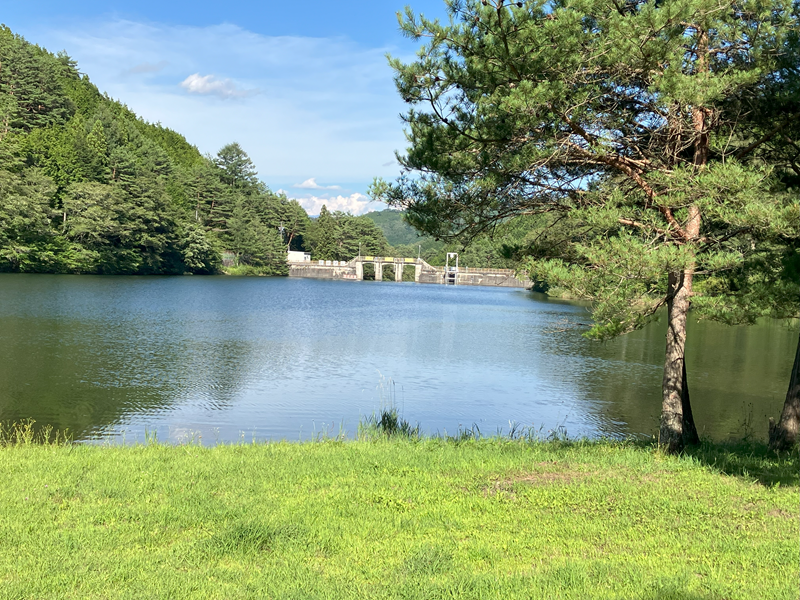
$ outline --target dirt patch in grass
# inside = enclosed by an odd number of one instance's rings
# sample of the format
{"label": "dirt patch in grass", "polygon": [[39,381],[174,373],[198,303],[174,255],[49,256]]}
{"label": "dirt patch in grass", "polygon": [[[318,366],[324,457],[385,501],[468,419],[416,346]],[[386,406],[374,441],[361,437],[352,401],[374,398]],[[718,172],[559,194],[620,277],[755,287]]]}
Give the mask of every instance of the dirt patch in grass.
{"label": "dirt patch in grass", "polygon": [[506,481],[511,484],[518,483],[529,483],[535,485],[545,485],[559,482],[570,483],[576,480],[585,478],[584,474],[572,472],[537,472],[517,476]]}
{"label": "dirt patch in grass", "polygon": [[535,486],[542,486],[573,483],[587,478],[589,474],[577,471],[565,465],[553,462],[537,463],[534,470],[530,470],[508,474],[483,487],[483,496],[495,496],[499,494],[504,494],[510,497],[515,497],[515,486],[520,483]]}
{"label": "dirt patch in grass", "polygon": [[662,477],[658,475],[650,474],[646,474],[641,476],[641,481],[645,483],[652,484],[658,484],[662,482]]}
{"label": "dirt patch in grass", "polygon": [[796,519],[797,515],[781,509],[774,509],[767,512],[767,516],[773,517],[791,519]]}

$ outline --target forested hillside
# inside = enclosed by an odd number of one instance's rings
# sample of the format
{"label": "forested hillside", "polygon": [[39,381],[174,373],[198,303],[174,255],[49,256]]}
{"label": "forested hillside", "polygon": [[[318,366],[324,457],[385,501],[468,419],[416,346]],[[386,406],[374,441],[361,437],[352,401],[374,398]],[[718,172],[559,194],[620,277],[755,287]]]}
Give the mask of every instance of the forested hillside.
{"label": "forested hillside", "polygon": [[325,209],[313,222],[297,202],[274,193],[258,179],[255,165],[237,142],[226,145],[214,156],[204,156],[179,133],[141,119],[123,104],[101,93],[65,52],[54,55],[2,26],[0,30],[0,271],[114,274],[210,274],[221,270],[223,253],[232,258],[225,271],[240,274],[286,274],[285,247],[312,252],[314,259],[348,260],[359,253],[416,257],[419,253],[432,264],[444,264],[446,251],[460,251],[463,264],[476,267],[515,267],[522,231],[511,223],[490,235],[481,235],[466,247],[418,235],[397,210],[387,210],[358,217]]}
{"label": "forested hillside", "polygon": [[375,211],[367,213],[366,216],[382,229],[388,243],[393,246],[421,244],[426,244],[434,241],[432,237],[420,235],[413,227],[404,221],[403,216],[404,212],[394,209],[386,209],[381,211]]}
{"label": "forested hillside", "polygon": [[301,249],[309,218],[300,205],[272,192],[257,179],[253,163],[238,144],[228,144],[214,157],[204,156],[181,135],[156,124],[147,123],[119,102],[100,92],[65,53],[53,54],[28,42],[3,25],[0,29],[0,271],[70,273],[161,274],[213,273],[220,267],[222,250],[230,252],[240,270],[271,274],[285,273],[285,244]]}

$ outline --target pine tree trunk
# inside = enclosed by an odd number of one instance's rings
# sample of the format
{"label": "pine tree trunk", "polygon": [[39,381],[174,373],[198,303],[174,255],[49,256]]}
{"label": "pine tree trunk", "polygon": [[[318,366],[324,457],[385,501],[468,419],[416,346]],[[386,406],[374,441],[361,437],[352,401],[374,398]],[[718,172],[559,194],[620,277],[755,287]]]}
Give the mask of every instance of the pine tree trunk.
{"label": "pine tree trunk", "polygon": [[684,431],[684,398],[688,406],[688,386],[684,393],[686,327],[687,317],[690,301],[692,278],[692,270],[669,274],[668,325],[666,340],[665,365],[662,386],[662,408],[659,438],[659,445],[667,452],[673,454],[681,452],[685,446]]}
{"label": "pine tree trunk", "polygon": [[793,367],[790,378],[790,382],[779,423],[775,424],[773,417],[769,419],[769,449],[776,451],[789,451],[797,445],[800,432],[800,340],[799,340]]}
{"label": "pine tree trunk", "polygon": [[[668,326],[664,374],[662,388],[662,410],[659,443],[668,453],[678,453],[687,445],[699,444],[699,438],[691,409],[685,361],[686,323],[691,300],[694,269],[693,260],[683,272],[669,274],[668,289]],[[709,153],[708,121],[711,113],[703,106],[695,106],[692,110],[692,123],[695,135],[693,163],[697,171],[705,170]],[[686,241],[691,244],[699,238],[702,218],[698,205],[690,205],[684,232]],[[702,73],[708,72],[708,32],[702,28],[699,32],[697,51],[697,72]]]}

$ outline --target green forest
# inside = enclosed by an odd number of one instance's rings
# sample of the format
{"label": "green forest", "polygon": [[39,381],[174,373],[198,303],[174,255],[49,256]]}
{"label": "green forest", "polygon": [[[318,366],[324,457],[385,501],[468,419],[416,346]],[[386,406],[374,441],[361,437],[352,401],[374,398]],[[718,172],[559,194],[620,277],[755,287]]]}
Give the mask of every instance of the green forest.
{"label": "green forest", "polygon": [[[233,141],[213,156],[203,154],[180,134],[158,124],[148,123],[119,101],[101,93],[65,52],[54,54],[29,42],[4,26],[0,30],[0,272],[115,274],[286,274],[286,249],[310,251],[314,259],[348,260],[361,252],[378,255],[421,256],[433,264],[443,264],[445,252],[465,248],[418,235],[399,211],[389,210],[359,216],[323,209],[318,218],[312,220],[298,202],[274,192],[258,179],[256,167],[243,148]],[[484,236],[469,248],[462,262],[477,266],[513,266],[513,246],[505,233],[496,239]]]}
{"label": "green forest", "polygon": [[204,156],[178,133],[139,118],[123,104],[100,93],[65,52],[54,55],[3,27],[0,31],[0,271],[29,272],[119,274],[208,274],[221,270],[223,252],[231,254],[233,264],[243,270],[269,274],[285,273],[285,246],[301,247],[310,220],[299,204],[273,192],[257,180],[253,163],[237,143],[228,144],[214,156]]}

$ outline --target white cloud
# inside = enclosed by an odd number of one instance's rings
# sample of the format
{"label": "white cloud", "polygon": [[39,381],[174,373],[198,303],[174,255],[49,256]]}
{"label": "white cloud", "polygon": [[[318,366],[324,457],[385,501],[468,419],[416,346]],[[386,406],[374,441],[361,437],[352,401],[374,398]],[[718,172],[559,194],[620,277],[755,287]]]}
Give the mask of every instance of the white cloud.
{"label": "white cloud", "polygon": [[255,90],[239,90],[231,79],[218,79],[213,75],[209,75],[201,76],[198,72],[189,76],[179,85],[191,94],[208,95],[216,95],[224,98],[241,97],[251,94]]}
{"label": "white cloud", "polygon": [[375,209],[379,207],[383,208],[382,204],[378,202],[370,200],[369,196],[359,193],[354,193],[348,196],[339,195],[335,196],[308,196],[295,198],[306,211],[310,215],[318,215],[324,204],[330,212],[339,211],[348,212],[356,215],[360,215]]}
{"label": "white cloud", "polygon": [[311,178],[301,182],[303,183],[293,185],[294,188],[308,189],[321,190],[338,190],[342,188],[338,185],[326,186],[322,186],[316,183],[316,178]]}

